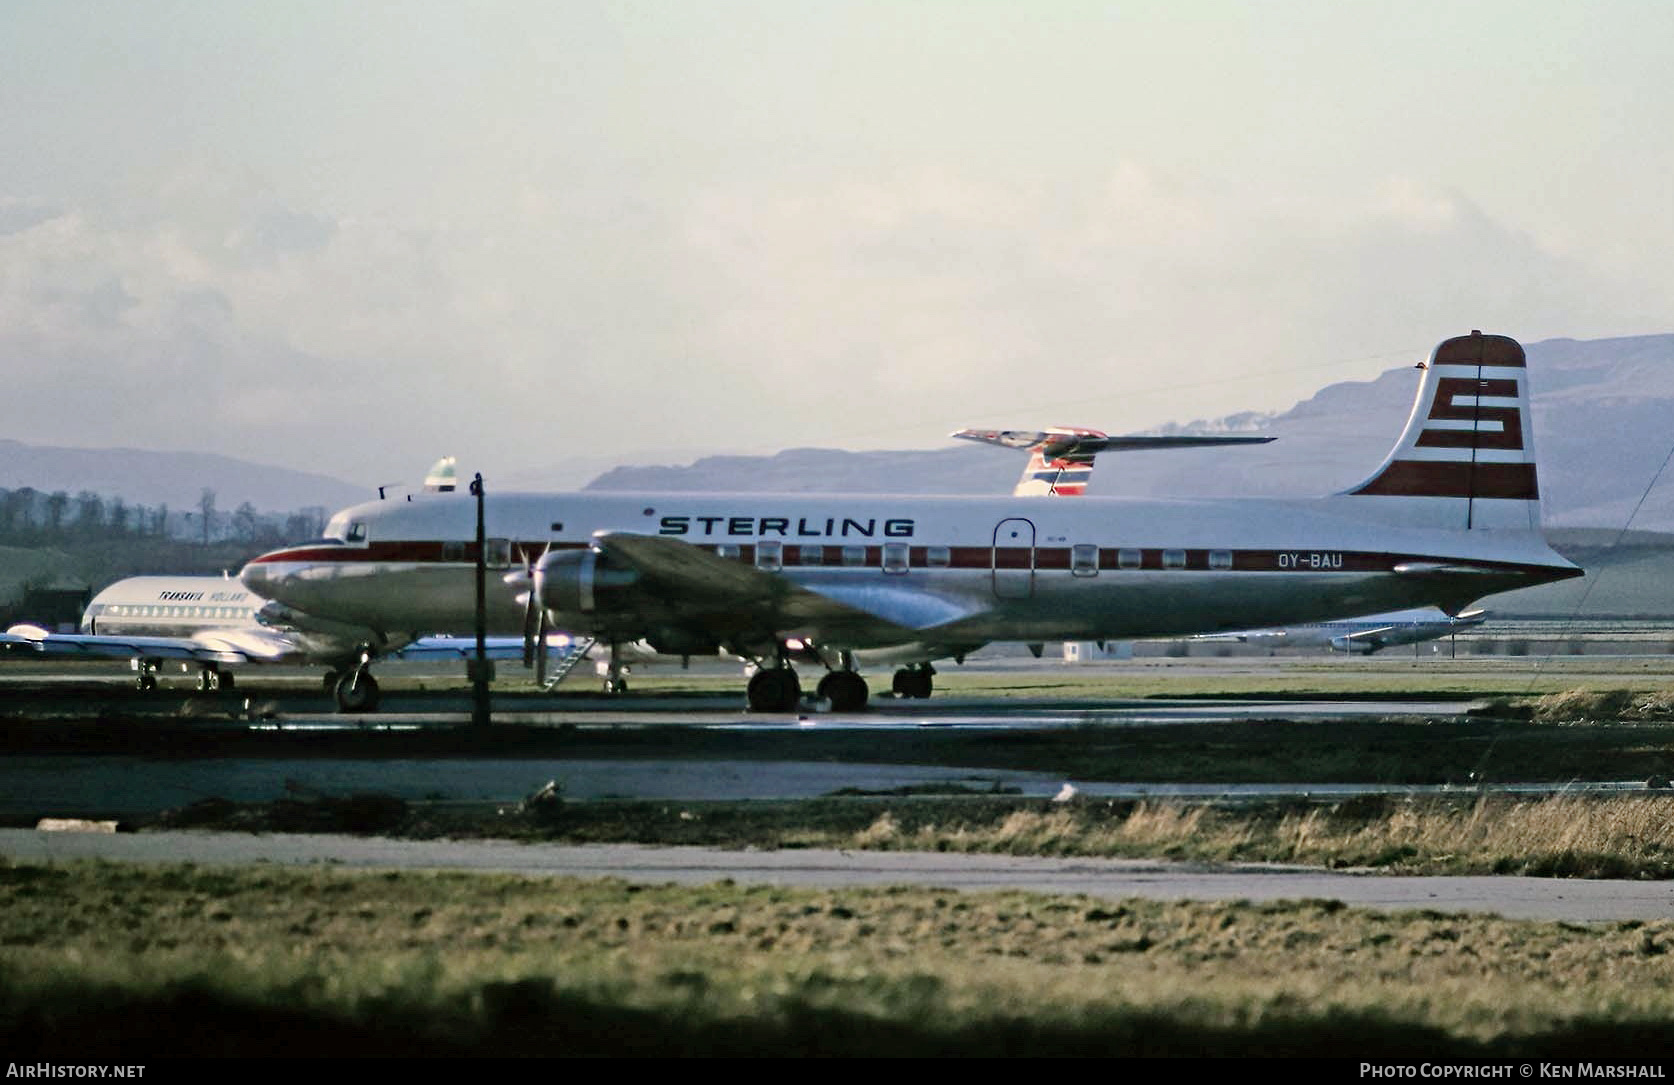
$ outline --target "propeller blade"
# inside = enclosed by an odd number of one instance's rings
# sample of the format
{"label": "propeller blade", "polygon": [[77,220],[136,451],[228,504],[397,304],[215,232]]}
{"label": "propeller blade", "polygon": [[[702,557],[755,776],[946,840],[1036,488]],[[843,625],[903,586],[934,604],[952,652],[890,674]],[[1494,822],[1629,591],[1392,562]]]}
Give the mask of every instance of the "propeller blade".
{"label": "propeller blade", "polygon": [[535,659],[535,679],[538,686],[545,687],[546,679],[549,651],[549,646],[547,642],[547,609],[542,605],[539,610],[537,622],[537,637],[538,649]]}
{"label": "propeller blade", "polygon": [[526,669],[537,664],[537,658],[543,671],[545,659],[545,608],[543,598],[543,578],[540,572],[540,564],[550,550],[550,543],[542,551],[539,558],[525,554],[528,565],[528,591],[525,601],[523,632],[523,663]]}
{"label": "propeller blade", "polygon": [[526,594],[523,627],[523,664],[526,669],[532,665],[534,656],[534,641],[539,605],[532,583],[530,589]]}

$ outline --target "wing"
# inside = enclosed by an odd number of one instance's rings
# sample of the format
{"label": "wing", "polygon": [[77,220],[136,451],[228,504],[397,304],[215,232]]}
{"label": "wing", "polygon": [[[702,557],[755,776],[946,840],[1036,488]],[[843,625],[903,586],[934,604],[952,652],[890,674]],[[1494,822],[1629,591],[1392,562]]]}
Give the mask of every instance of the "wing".
{"label": "wing", "polygon": [[208,663],[230,664],[295,662],[304,657],[300,646],[284,634],[258,627],[199,633],[192,637],[140,636],[53,633],[33,627],[15,626],[0,636],[0,646],[13,653],[27,653],[56,658],[120,658],[177,659]]}
{"label": "wing", "polygon": [[[1334,642],[1368,647],[1373,650],[1400,642],[1392,639],[1402,632],[1411,632],[1412,626],[1404,630],[1398,625],[1388,625],[1360,630],[1334,638]],[[1412,639],[1424,639],[1430,634],[1420,634]]]}
{"label": "wing", "polygon": [[609,558],[638,572],[644,589],[664,603],[683,624],[721,637],[730,632],[771,632],[849,647],[887,646],[919,639],[923,632],[978,614],[981,608],[968,601],[902,585],[870,583],[798,584],[785,576],[721,557],[710,550],[672,538],[624,533],[600,533],[593,544]]}
{"label": "wing", "polygon": [[[440,659],[470,659],[476,656],[475,637],[449,636],[432,636],[421,638],[402,648],[388,653],[387,658],[398,661],[426,661]],[[525,646],[522,637],[493,636],[485,638],[485,655],[494,660],[522,660]],[[588,642],[553,633],[547,637],[549,653],[561,657],[576,651],[585,650]]]}
{"label": "wing", "polygon": [[1268,436],[1232,435],[1108,436],[1097,432],[1080,433],[1057,430],[1043,431],[966,429],[954,432],[949,436],[1020,449],[1039,449],[1047,459],[1075,455],[1094,455],[1105,452],[1258,444],[1269,443],[1276,439]]}

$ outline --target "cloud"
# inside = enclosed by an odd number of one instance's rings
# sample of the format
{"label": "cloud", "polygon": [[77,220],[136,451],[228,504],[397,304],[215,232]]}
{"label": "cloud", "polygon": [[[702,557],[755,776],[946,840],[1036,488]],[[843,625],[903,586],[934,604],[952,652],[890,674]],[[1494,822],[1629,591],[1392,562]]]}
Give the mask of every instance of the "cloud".
{"label": "cloud", "polygon": [[61,209],[54,205],[41,201],[4,197],[0,197],[0,236],[23,232],[55,218],[62,213]]}
{"label": "cloud", "polygon": [[[926,446],[959,425],[1069,423],[1129,430],[1250,409],[1281,410],[1332,380],[1368,376],[1471,326],[1530,338],[1631,332],[1609,277],[1504,224],[1465,194],[1396,177],[1334,207],[1310,207],[1178,181],[1137,161],[1062,180],[1001,179],[934,167],[882,167],[819,178],[764,172],[685,185],[570,186],[524,181],[441,222],[343,216],[283,201],[252,179],[200,170],[115,214],[34,205],[0,241],[0,354],[20,376],[2,429],[13,438],[211,450],[368,480],[407,477],[445,452],[503,470],[585,454],[659,459],[658,448],[767,451],[795,445]],[[67,386],[77,402],[55,414]]]}

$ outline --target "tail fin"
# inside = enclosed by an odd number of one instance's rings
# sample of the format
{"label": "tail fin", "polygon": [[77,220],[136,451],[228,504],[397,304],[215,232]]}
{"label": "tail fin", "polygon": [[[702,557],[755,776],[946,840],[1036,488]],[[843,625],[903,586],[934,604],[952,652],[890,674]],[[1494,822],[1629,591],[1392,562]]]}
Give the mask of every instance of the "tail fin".
{"label": "tail fin", "polygon": [[967,429],[955,432],[952,436],[1030,451],[1030,457],[1013,491],[1014,496],[1048,495],[1057,496],[1082,496],[1090,479],[1097,451],[1109,446],[1108,435],[1099,430],[1079,427],[1055,427],[1044,431],[988,430]]}
{"label": "tail fin", "polygon": [[1090,481],[1097,454],[1107,452],[1260,444],[1272,441],[1272,437],[1244,435],[1109,436],[1100,430],[1081,427],[1056,427],[1043,431],[965,429],[954,432],[951,436],[1030,451],[1031,455],[1012,496],[1082,496]]}
{"label": "tail fin", "polygon": [[1475,332],[1447,340],[1433,350],[1405,430],[1390,455],[1370,478],[1341,495],[1368,499],[1368,509],[1381,506],[1393,520],[1410,526],[1539,531],[1539,503],[1525,354],[1514,339]]}
{"label": "tail fin", "polygon": [[[1014,496],[1035,495],[1068,496],[1083,496],[1091,479],[1096,457],[1094,452],[1080,450],[1073,439],[1081,437],[1103,438],[1108,435],[1096,429],[1074,427],[1056,427],[1046,431],[1043,439],[1029,446],[1030,457],[1013,491]],[[1054,446],[1069,445],[1066,450]]]}
{"label": "tail fin", "polygon": [[456,488],[456,461],[454,457],[448,456],[437,461],[428,472],[424,482],[424,491],[429,492],[453,492]]}

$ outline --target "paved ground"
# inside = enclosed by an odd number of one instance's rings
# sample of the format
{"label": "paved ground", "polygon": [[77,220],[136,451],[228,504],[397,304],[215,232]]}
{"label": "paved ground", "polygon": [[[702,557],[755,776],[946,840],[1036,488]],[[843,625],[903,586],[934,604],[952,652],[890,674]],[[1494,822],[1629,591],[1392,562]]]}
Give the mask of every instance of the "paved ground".
{"label": "paved ground", "polygon": [[1583,922],[1674,919],[1674,882],[1588,881],[1509,877],[1401,877],[1262,865],[1210,869],[1157,861],[1070,859],[928,853],[804,850],[764,852],[626,845],[573,846],[482,841],[405,841],[326,835],[268,835],[204,832],[117,834],[0,830],[0,854],[12,860],[36,861],[94,857],[143,862],[326,864],[351,868],[453,869],[543,876],[616,877],[640,884],[733,882],[822,888],[907,884],[963,890],[1010,889],[1122,898],[1225,900],[1329,899],[1371,908],[1490,912],[1509,917]]}

